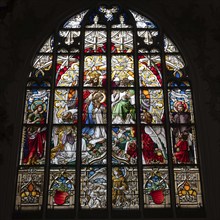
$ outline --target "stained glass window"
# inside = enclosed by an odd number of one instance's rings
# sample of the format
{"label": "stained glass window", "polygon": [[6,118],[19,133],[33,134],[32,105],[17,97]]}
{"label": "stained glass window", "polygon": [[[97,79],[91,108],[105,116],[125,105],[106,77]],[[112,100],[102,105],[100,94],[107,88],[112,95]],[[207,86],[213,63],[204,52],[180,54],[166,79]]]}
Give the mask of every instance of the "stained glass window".
{"label": "stained glass window", "polygon": [[44,42],[34,58],[27,82],[24,109],[17,177],[15,209],[19,212],[24,212],[30,210],[55,212],[59,210],[73,210],[79,216],[80,212],[96,210],[96,214],[104,210],[112,214],[116,211],[139,211],[143,213],[147,210],[168,210],[173,216],[177,209],[202,209],[203,201],[200,170],[199,147],[197,143],[193,104],[193,94],[189,75],[189,69],[174,41],[164,34],[162,29],[150,19],[132,10],[122,8],[118,6],[101,6],[84,11],[70,18],[57,28],[55,32]]}

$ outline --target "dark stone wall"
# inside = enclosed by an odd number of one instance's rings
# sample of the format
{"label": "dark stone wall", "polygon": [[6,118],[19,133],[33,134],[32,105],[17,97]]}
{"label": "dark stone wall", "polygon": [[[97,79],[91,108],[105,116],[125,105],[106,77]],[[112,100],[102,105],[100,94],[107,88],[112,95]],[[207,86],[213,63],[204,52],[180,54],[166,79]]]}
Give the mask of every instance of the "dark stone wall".
{"label": "dark stone wall", "polygon": [[[193,86],[193,90],[198,141],[200,152],[202,176],[204,191],[206,214],[205,219],[220,219],[220,213],[220,129],[220,73],[219,69],[220,59],[219,53],[220,49],[220,0],[139,0],[133,1],[121,0],[111,2],[127,6],[152,17],[155,22],[163,27],[166,33],[173,38],[176,43],[181,49],[190,67],[190,72]],[[20,132],[22,120],[23,101],[25,88],[25,80],[29,71],[31,60],[42,42],[44,42],[57,25],[68,16],[99,3],[104,1],[90,0],[61,0],[0,0],[0,115],[0,208],[0,219],[5,220],[12,219],[13,199],[14,201],[17,158],[17,151],[19,146]]]}

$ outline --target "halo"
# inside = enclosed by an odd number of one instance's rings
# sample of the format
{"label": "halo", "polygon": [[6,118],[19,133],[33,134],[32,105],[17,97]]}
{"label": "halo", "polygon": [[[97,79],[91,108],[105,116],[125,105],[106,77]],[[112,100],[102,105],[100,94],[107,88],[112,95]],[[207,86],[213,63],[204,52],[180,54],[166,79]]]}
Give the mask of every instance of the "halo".
{"label": "halo", "polygon": [[[105,102],[106,98],[106,96],[103,92],[99,92],[102,94],[103,98],[104,99],[100,100],[100,104],[101,103]],[[97,94],[98,93],[94,94],[93,98],[94,97],[95,98]]]}
{"label": "halo", "polygon": [[46,111],[46,103],[41,100],[36,100],[31,104],[30,108],[32,112],[36,110],[36,106],[41,105],[42,105],[43,111]]}
{"label": "halo", "polygon": [[184,101],[176,101],[174,104],[174,109],[177,113],[178,112],[177,108],[179,105],[183,105],[184,109],[184,112],[187,112],[188,110],[188,106],[186,102]]}
{"label": "halo", "polygon": [[106,95],[104,93],[100,93],[103,95],[103,99],[99,102],[101,103],[104,103],[106,99]]}

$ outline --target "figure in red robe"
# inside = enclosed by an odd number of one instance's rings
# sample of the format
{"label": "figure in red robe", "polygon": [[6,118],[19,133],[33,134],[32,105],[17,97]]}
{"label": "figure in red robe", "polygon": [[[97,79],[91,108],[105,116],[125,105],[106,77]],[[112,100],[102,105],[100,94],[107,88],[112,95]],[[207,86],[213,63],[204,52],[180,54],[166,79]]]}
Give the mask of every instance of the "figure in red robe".
{"label": "figure in red robe", "polygon": [[184,133],[182,133],[179,135],[179,139],[175,146],[176,150],[176,153],[175,151],[174,155],[177,161],[175,162],[182,163],[189,163],[190,161],[189,152],[190,148],[189,150],[189,145],[187,140],[188,136],[185,131],[185,135]]}
{"label": "figure in red robe", "polygon": [[144,128],[142,131],[142,144],[143,158],[146,164],[149,164],[153,162],[156,163],[158,162],[163,163],[164,159],[163,154],[158,154],[157,149],[158,151],[158,146],[152,139],[149,134],[145,133]]}

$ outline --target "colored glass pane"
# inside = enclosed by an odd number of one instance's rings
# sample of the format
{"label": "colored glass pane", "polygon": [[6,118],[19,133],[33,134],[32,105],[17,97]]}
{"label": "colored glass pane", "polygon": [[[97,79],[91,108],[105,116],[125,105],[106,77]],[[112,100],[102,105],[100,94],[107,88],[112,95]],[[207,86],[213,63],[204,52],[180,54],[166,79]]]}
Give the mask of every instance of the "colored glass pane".
{"label": "colored glass pane", "polygon": [[54,107],[54,114],[53,122],[57,124],[74,124],[78,122],[78,91],[71,88],[69,89],[57,89],[55,90]]}
{"label": "colored glass pane", "polygon": [[138,175],[137,168],[122,166],[124,167],[116,167],[112,168],[112,208],[115,209],[139,209],[139,204],[138,183]]}
{"label": "colored glass pane", "polygon": [[106,38],[107,36],[106,31],[86,31],[85,34],[85,47],[84,52],[87,53],[105,53],[106,51],[106,44],[107,40]]}
{"label": "colored glass pane", "polygon": [[133,90],[124,89],[122,90],[113,90],[112,93],[111,97],[112,105],[111,103],[112,115],[112,124],[134,124],[136,119],[135,100],[135,91]]}
{"label": "colored glass pane", "polygon": [[90,90],[84,90],[83,93],[83,107],[82,122],[85,124],[91,124],[89,125],[96,124],[105,124],[107,119],[106,118],[106,95],[105,90],[98,90],[92,89]]}
{"label": "colored glass pane", "polygon": [[112,56],[111,63],[111,72],[112,70],[111,76],[112,82],[111,82],[113,87],[133,87],[134,85],[134,64],[133,57],[131,56],[120,55],[116,56]]}
{"label": "colored glass pane", "polygon": [[112,25],[112,28],[131,28],[132,26],[131,25],[127,25],[125,20],[125,16],[121,14],[119,17],[119,20],[120,24],[116,24]]}
{"label": "colored glass pane", "polygon": [[99,17],[96,13],[96,15],[94,15],[92,20],[93,20],[92,24],[88,25],[86,25],[86,28],[94,28],[92,29],[98,28],[102,28],[100,29],[106,28],[106,25],[101,24],[97,23],[99,22]]}
{"label": "colored glass pane", "polygon": [[79,69],[79,56],[75,55],[59,55],[57,56],[56,73],[56,86],[65,87],[76,86],[78,85]]}
{"label": "colored glass pane", "polygon": [[66,28],[79,28],[81,27],[81,23],[84,17],[88,11],[89,10],[86,10],[82,12],[76,15],[75,15],[72,17],[67,21],[65,23],[63,27]]}
{"label": "colored glass pane", "polygon": [[135,135],[136,132],[134,127],[124,126],[120,126],[118,127],[113,127],[112,130],[112,163],[115,164],[136,164],[137,162],[137,153],[136,134]]}
{"label": "colored glass pane", "polygon": [[37,55],[34,60],[33,63],[33,70],[30,72],[29,77],[42,78],[46,77],[51,76],[52,59],[52,55]]}
{"label": "colored glass pane", "polygon": [[132,10],[130,10],[130,11],[134,18],[135,19],[137,28],[150,28],[148,29],[156,28],[156,25],[151,21],[147,18],[143,16]]}
{"label": "colored glass pane", "polygon": [[200,176],[199,171],[197,167],[177,167],[179,168],[174,168],[175,189],[176,199],[176,205],[177,207],[186,208],[198,208],[203,206],[201,191]]}
{"label": "colored glass pane", "polygon": [[75,198],[75,170],[71,169],[51,169],[50,172],[50,178],[48,194],[48,208],[51,209],[57,209],[61,210],[62,209],[67,209],[74,208]]}
{"label": "colored glass pane", "polygon": [[196,164],[197,162],[196,142],[195,129],[194,127],[187,125],[183,125],[181,126],[173,126],[171,129],[171,133],[172,141],[171,139],[172,144],[173,160],[175,164]]}
{"label": "colored glass pane", "polygon": [[60,53],[68,53],[66,52],[74,53],[79,52],[80,40],[80,31],[70,31],[62,30],[60,31],[59,32],[58,44],[58,48],[57,52]]}
{"label": "colored glass pane", "polygon": [[144,207],[147,208],[161,208],[170,207],[171,205],[170,196],[169,177],[168,168],[166,167],[162,167],[158,168],[154,167],[144,167],[143,170],[143,174],[144,188],[143,186],[144,194]]}
{"label": "colored glass pane", "polygon": [[191,94],[191,90],[186,87],[180,87],[182,88],[168,89],[169,102],[170,116],[170,122],[176,124],[183,124],[190,123],[194,122],[193,109],[192,99]]}
{"label": "colored glass pane", "polygon": [[81,208],[86,209],[98,209],[102,208],[102,209],[107,207],[107,172],[105,167],[90,167],[86,168],[82,168],[81,171],[81,176],[80,197],[80,202]]}
{"label": "colored glass pane", "polygon": [[161,59],[159,55],[139,55],[139,60],[138,64],[139,68],[139,82],[140,86],[145,87],[158,87],[162,86],[162,82],[161,63]]}
{"label": "colored glass pane", "polygon": [[137,33],[140,38],[142,38],[144,44],[148,45],[152,45],[157,43],[157,39],[156,38],[158,35],[158,31],[153,31],[148,30],[144,31],[138,31]]}
{"label": "colored glass pane", "polygon": [[75,164],[76,158],[77,135],[77,128],[74,126],[55,126],[53,127],[51,143],[50,159],[50,163],[59,165],[64,164],[70,165]]}
{"label": "colored glass pane", "polygon": [[40,51],[40,53],[52,53],[53,52],[54,44],[54,37],[52,36],[50,36],[45,42],[41,48]]}
{"label": "colored glass pane", "polygon": [[111,52],[114,53],[131,53],[133,50],[133,32],[131,31],[124,31],[118,30],[116,31],[112,31],[111,34]]}
{"label": "colored glass pane", "polygon": [[141,123],[146,124],[157,124],[164,123],[165,118],[164,113],[164,109],[163,90],[161,89],[145,89],[140,91],[140,107]]}
{"label": "colored glass pane", "polygon": [[46,151],[45,153],[46,148],[47,138],[47,129],[46,127],[38,126],[26,126],[23,128],[22,139],[21,151],[20,160],[20,165],[38,165],[45,164],[45,157]]}
{"label": "colored glass pane", "polygon": [[141,129],[141,135],[142,155],[142,160],[143,164],[167,164],[168,160],[167,151],[166,138],[165,133],[165,129],[161,126],[142,126]]}
{"label": "colored glass pane", "polygon": [[23,168],[19,169],[18,173],[17,182],[16,199],[16,203],[15,208],[20,211],[24,210],[28,211],[29,210],[35,210],[37,211],[42,209],[43,197],[44,176],[44,170],[41,168],[37,168],[32,167],[28,168]]}
{"label": "colored glass pane", "polygon": [[48,106],[49,102],[50,92],[49,90],[41,89],[35,89],[29,90],[28,88],[26,95],[26,101],[24,119],[24,123],[31,124],[43,124],[47,123],[48,119]]}
{"label": "colored glass pane", "polygon": [[171,76],[173,76],[177,78],[188,77],[188,76],[185,72],[185,64],[181,56],[179,55],[165,55],[165,60],[167,71],[167,73]]}
{"label": "colored glass pane", "polygon": [[106,127],[104,126],[87,126],[82,129],[82,137],[81,152],[82,164],[106,164],[106,159],[107,151],[106,153],[107,147],[107,134]]}
{"label": "colored glass pane", "polygon": [[168,53],[170,53],[179,52],[177,48],[173,42],[165,35],[164,38],[164,51]]}
{"label": "colored glass pane", "polygon": [[84,81],[83,85],[86,87],[102,87],[106,86],[106,67],[107,69],[106,62],[106,56],[86,56],[84,60]]}

